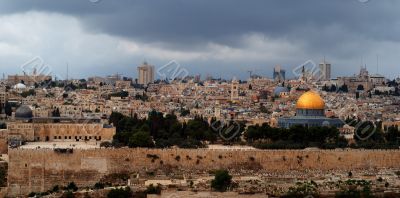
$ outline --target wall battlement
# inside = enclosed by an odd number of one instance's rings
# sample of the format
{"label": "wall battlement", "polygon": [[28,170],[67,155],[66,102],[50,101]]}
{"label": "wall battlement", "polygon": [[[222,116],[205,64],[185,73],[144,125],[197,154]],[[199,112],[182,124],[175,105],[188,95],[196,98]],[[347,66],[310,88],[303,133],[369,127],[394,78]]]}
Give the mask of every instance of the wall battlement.
{"label": "wall battlement", "polygon": [[346,170],[380,168],[400,168],[400,151],[394,150],[280,150],[223,150],[201,149],[134,149],[123,148],[119,149],[103,149],[75,150],[71,153],[57,152],[51,149],[9,149],[9,165],[8,178],[9,186],[8,193],[12,196],[29,194],[31,192],[40,192],[47,191],[55,185],[65,185],[73,181],[80,187],[92,186],[104,176],[109,174],[122,172],[135,173],[151,170],[160,169],[167,166],[189,171],[202,170],[206,171],[220,168],[229,169],[246,169],[255,164],[259,165],[260,170],[265,172],[295,170],[319,170],[323,171],[334,170]]}

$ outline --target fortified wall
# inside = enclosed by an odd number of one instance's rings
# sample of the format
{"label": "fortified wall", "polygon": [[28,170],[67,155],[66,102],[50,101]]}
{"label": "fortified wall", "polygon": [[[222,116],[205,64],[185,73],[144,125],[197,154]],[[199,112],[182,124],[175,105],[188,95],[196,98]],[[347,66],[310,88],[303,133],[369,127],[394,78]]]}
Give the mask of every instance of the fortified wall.
{"label": "fortified wall", "polygon": [[55,185],[66,185],[70,182],[74,182],[80,187],[92,186],[105,176],[114,173],[136,173],[170,167],[193,172],[197,170],[210,170],[222,168],[229,169],[250,169],[257,165],[259,171],[270,171],[305,170],[309,169],[325,171],[330,170],[345,170],[379,168],[400,168],[400,151],[390,150],[223,150],[201,149],[101,149],[64,151],[62,152],[49,149],[9,149],[9,168],[8,177],[9,195],[13,196],[20,195],[25,195],[31,192],[41,192],[49,190]]}

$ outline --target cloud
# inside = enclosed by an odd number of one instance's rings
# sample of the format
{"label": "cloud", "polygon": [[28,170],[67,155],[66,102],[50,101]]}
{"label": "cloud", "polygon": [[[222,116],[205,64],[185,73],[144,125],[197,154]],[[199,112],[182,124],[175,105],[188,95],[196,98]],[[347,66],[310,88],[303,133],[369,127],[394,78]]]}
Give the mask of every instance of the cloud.
{"label": "cloud", "polygon": [[356,0],[328,1],[315,0],[301,1],[279,0],[268,1],[258,0],[249,2],[232,0],[210,1],[185,1],[179,0],[163,1],[103,0],[98,3],[82,0],[62,0],[57,2],[48,0],[25,1],[19,0],[0,0],[0,57],[4,61],[3,70],[8,73],[18,73],[18,67],[9,68],[23,63],[32,56],[41,56],[60,73],[65,73],[65,66],[68,62],[74,75],[82,77],[93,74],[101,75],[118,72],[123,73],[128,76],[135,76],[136,65],[145,59],[157,66],[161,66],[174,58],[194,73],[222,73],[228,77],[234,75],[241,77],[248,76],[242,73],[250,68],[259,68],[264,75],[270,75],[273,66],[280,63],[288,70],[311,58],[317,62],[325,56],[333,65],[333,75],[347,75],[357,72],[362,58],[370,68],[375,68],[377,53],[380,58],[381,72],[385,74],[400,73],[399,69],[392,67],[398,63],[395,52],[399,50],[400,18],[397,13],[400,7],[400,1],[371,1],[363,4]]}

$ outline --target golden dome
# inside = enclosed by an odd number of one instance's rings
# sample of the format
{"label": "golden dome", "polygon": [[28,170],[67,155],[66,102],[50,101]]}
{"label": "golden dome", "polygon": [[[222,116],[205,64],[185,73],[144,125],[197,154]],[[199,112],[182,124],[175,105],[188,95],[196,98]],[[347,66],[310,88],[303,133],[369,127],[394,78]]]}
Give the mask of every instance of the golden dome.
{"label": "golden dome", "polygon": [[297,102],[296,107],[298,109],[315,109],[322,110],[325,108],[325,104],[323,100],[318,93],[311,91],[309,91],[300,96],[300,97]]}

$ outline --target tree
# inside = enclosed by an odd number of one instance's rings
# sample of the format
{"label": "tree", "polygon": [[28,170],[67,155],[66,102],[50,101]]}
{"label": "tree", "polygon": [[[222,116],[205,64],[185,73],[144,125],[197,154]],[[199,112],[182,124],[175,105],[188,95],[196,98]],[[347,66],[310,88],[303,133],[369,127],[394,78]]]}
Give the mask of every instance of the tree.
{"label": "tree", "polygon": [[77,192],[78,188],[74,182],[70,182],[66,188],[68,189],[66,190],[71,190],[75,192],[76,190]]}
{"label": "tree", "polygon": [[135,99],[138,100],[147,101],[148,100],[148,96],[144,93],[142,95],[138,94],[135,95]]}
{"label": "tree", "polygon": [[110,190],[111,191],[107,194],[107,198],[128,198],[132,197],[132,192],[130,188],[128,187],[124,188],[118,188]]}
{"label": "tree", "polygon": [[57,185],[53,186],[53,187],[51,191],[54,192],[59,192],[60,188],[58,185]]}
{"label": "tree", "polygon": [[181,109],[181,116],[183,117],[189,115],[190,115],[190,110],[189,110],[182,108]]}
{"label": "tree", "polygon": [[264,105],[260,105],[260,108],[259,109],[261,113],[269,113],[269,111]]}
{"label": "tree", "polygon": [[343,84],[339,89],[339,91],[346,92],[347,94],[348,90],[348,86],[345,84]]}
{"label": "tree", "polygon": [[388,129],[388,130],[386,134],[386,140],[390,142],[396,142],[397,144],[398,139],[400,136],[400,134],[398,128],[395,126],[390,126]]}
{"label": "tree", "polygon": [[132,135],[129,139],[129,141],[128,146],[132,148],[135,147],[154,147],[154,143],[151,137],[147,132],[144,131],[140,131]]}
{"label": "tree", "polygon": [[121,92],[112,93],[108,96],[111,97],[119,97],[124,98],[129,96],[129,93],[126,91],[119,91]]}
{"label": "tree", "polygon": [[336,86],[332,84],[330,88],[330,92],[336,92],[337,88]]}
{"label": "tree", "polygon": [[62,198],[74,198],[75,196],[73,192],[69,191],[63,193]]}
{"label": "tree", "polygon": [[330,92],[328,91],[330,91],[325,83],[323,87],[322,86],[322,91]]}
{"label": "tree", "polygon": [[6,102],[5,105],[4,109],[5,107],[5,113],[7,116],[11,116],[12,114],[12,108],[10,103],[8,102]]}
{"label": "tree", "polygon": [[97,182],[94,186],[95,189],[104,189],[104,187],[105,187],[103,183]]}
{"label": "tree", "polygon": [[[61,115],[59,109],[60,108],[55,108],[57,109],[54,109],[52,113],[52,117],[58,117],[56,118],[61,117]],[[53,121],[57,123],[61,121],[59,119],[55,119],[55,120]]]}
{"label": "tree", "polygon": [[117,128],[117,132],[118,130],[118,124],[120,120],[122,120],[123,117],[124,119],[124,115],[118,112],[112,112],[109,118],[109,123],[113,125],[113,126]]}
{"label": "tree", "polygon": [[156,194],[160,195],[161,193],[161,186],[159,185],[155,186],[152,184],[150,184],[147,188],[145,192],[147,194]]}
{"label": "tree", "polygon": [[100,147],[104,147],[107,148],[112,147],[112,143],[111,143],[107,141],[106,142],[102,142],[100,143]]}
{"label": "tree", "polygon": [[216,190],[222,192],[226,191],[229,186],[231,185],[232,181],[232,176],[230,175],[229,174],[227,170],[217,170],[215,173],[215,177],[211,182],[211,187]]}
{"label": "tree", "polygon": [[8,165],[6,164],[5,166],[1,166],[0,169],[0,187],[6,187],[7,185],[7,169]]}

